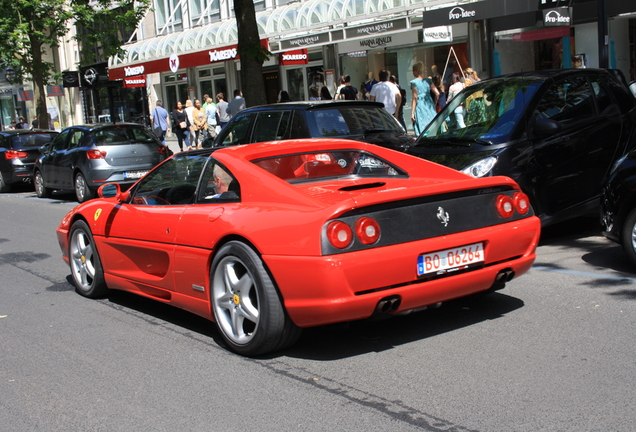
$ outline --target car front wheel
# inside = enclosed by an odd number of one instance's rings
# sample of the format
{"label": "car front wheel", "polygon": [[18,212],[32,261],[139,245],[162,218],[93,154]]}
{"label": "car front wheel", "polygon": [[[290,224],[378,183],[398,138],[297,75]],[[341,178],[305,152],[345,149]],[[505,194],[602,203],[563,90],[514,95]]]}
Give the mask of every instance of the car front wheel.
{"label": "car front wheel", "polygon": [[39,198],[50,198],[52,194],[52,189],[45,186],[44,179],[40,171],[36,171],[34,177],[34,181],[35,189],[36,193]]}
{"label": "car front wheel", "polygon": [[284,309],[275,287],[258,254],[250,247],[240,241],[232,241],[223,246],[217,254],[212,264],[211,285],[212,306],[216,322],[223,338],[231,350],[242,355],[253,356],[281,349],[294,343],[300,335],[301,329],[291,322]]}
{"label": "car front wheel", "polygon": [[90,189],[86,180],[82,173],[78,173],[75,178],[75,190],[77,199],[79,203],[82,203],[95,197],[94,190]]}
{"label": "car front wheel", "polygon": [[105,282],[100,258],[90,229],[84,221],[78,220],[72,226],[70,232],[70,238],[68,255],[73,279],[76,287],[76,291],[81,295],[90,298],[102,298],[107,294],[108,290]]}

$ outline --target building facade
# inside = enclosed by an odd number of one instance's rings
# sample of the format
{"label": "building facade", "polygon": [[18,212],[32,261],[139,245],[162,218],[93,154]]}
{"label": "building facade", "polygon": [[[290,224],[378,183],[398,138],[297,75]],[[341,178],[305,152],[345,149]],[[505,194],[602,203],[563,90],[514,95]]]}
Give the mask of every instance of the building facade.
{"label": "building facade", "polygon": [[[293,100],[308,100],[310,88],[326,86],[333,96],[340,75],[351,75],[352,84],[362,92],[373,83],[381,69],[389,69],[407,91],[406,111],[410,113],[412,66],[420,60],[425,64],[427,76],[437,72],[445,78],[470,66],[483,78],[521,71],[559,68],[608,66],[622,71],[628,81],[636,79],[636,3],[632,0],[489,0],[467,1],[430,0],[256,0],[254,4],[262,44],[274,54],[263,66],[262,77],[269,103],[276,102],[280,90],[286,90]],[[80,88],[68,87],[65,101],[74,106],[63,118],[70,122],[119,120],[136,121],[145,116],[159,98],[170,111],[176,102],[224,93],[227,99],[240,86],[240,61],[237,55],[238,35],[231,0],[154,0],[154,4],[126,46],[127,55],[108,59],[106,78],[100,77],[97,85],[86,86],[85,74],[91,69],[94,74],[96,67],[78,67]],[[66,69],[70,71],[75,51],[63,55]]]}

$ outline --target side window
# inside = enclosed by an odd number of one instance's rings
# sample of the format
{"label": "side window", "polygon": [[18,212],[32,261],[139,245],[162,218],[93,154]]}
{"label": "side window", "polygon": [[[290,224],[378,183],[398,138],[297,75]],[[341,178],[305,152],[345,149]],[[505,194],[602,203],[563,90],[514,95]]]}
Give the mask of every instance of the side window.
{"label": "side window", "polygon": [[69,145],[69,149],[79,148],[82,144],[84,136],[84,131],[80,130],[75,130],[71,132]]}
{"label": "side window", "polygon": [[597,101],[598,112],[602,113],[608,107],[612,104],[612,100],[609,93],[606,90],[602,84],[596,81],[592,81],[591,84],[593,91]]}
{"label": "side window", "polygon": [[592,95],[592,90],[585,77],[576,77],[562,80],[553,84],[542,98],[535,111],[536,118],[547,118],[555,120],[564,125],[585,121],[595,116],[596,112]]}
{"label": "side window", "polygon": [[286,131],[289,117],[289,111],[282,112],[262,112],[257,115],[254,127],[254,131],[251,141],[253,143],[278,140],[282,139]]}
{"label": "side window", "polygon": [[215,203],[240,202],[240,186],[237,180],[229,170],[211,158],[205,168],[201,181],[197,203]]}
{"label": "side window", "polygon": [[205,163],[208,158],[206,154],[193,155],[189,152],[183,152],[177,154],[154,170],[141,180],[133,194],[131,203],[138,205],[182,205],[191,204],[194,200],[196,188]]}
{"label": "side window", "polygon": [[249,128],[255,113],[248,113],[237,116],[237,119],[226,126],[222,132],[222,136],[219,142],[222,146],[230,146],[242,144],[247,144],[249,141]]}
{"label": "side window", "polygon": [[49,151],[52,152],[62,150],[66,148],[67,137],[68,138],[71,131],[67,130],[68,131],[64,131],[57,136],[51,143],[49,147]]}

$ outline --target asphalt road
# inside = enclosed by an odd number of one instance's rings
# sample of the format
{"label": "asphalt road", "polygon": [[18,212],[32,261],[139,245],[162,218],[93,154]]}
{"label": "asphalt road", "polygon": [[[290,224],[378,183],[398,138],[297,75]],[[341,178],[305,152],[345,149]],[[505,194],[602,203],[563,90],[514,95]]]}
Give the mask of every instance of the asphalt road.
{"label": "asphalt road", "polygon": [[93,302],[76,294],[54,236],[57,223],[76,204],[70,195],[57,195],[51,200],[39,200],[30,192],[0,195],[0,431],[14,431],[454,431],[632,431],[636,401],[636,269],[628,263],[620,248],[600,236],[593,219],[580,219],[545,230],[534,268],[499,292],[485,298],[452,302],[435,309],[387,320],[308,329],[295,347],[262,359],[246,359],[224,350],[214,325],[198,317],[152,301],[117,292],[107,299]]}

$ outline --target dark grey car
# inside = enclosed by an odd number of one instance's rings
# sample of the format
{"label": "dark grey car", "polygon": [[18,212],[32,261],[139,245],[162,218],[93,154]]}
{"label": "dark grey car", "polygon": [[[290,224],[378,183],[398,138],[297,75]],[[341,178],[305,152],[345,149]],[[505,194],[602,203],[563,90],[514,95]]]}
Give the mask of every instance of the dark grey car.
{"label": "dark grey car", "polygon": [[38,197],[49,197],[53,190],[60,189],[75,190],[78,201],[83,202],[94,197],[97,188],[103,184],[115,182],[124,185],[131,185],[144,175],[152,168],[172,154],[167,147],[162,144],[153,133],[142,125],[130,123],[120,123],[118,124],[101,124],[74,126],[64,129],[47,147],[42,149],[43,155],[35,162],[34,175],[35,186]]}
{"label": "dark grey car", "polygon": [[18,129],[0,132],[0,192],[4,193],[9,192],[13,184],[30,183],[32,179],[33,169],[35,161],[40,154],[39,148],[49,143],[59,134],[55,131],[43,130],[39,130]]}
{"label": "dark grey car", "polygon": [[[213,142],[216,147],[290,139],[315,138],[335,138],[352,139],[403,151],[411,145],[415,138],[408,135],[396,119],[385,110],[383,103],[360,101],[308,101],[273,104],[247,108],[233,117]],[[203,143],[204,147],[212,145],[211,140]]]}

